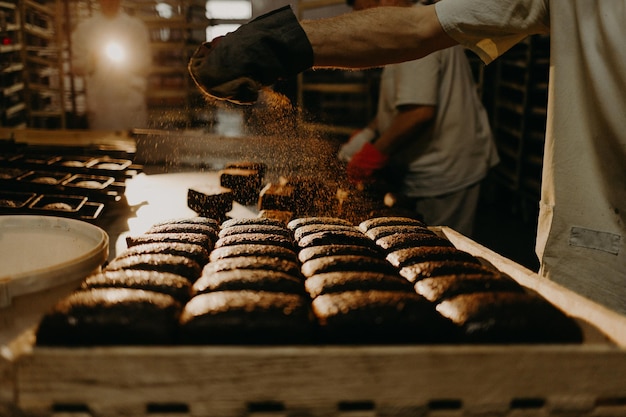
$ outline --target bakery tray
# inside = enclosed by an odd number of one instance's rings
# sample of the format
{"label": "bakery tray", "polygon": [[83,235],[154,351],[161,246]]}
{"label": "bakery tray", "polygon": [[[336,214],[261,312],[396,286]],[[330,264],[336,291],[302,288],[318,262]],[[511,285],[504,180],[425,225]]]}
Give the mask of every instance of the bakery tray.
{"label": "bakery tray", "polygon": [[4,211],[9,212],[27,207],[28,204],[37,196],[35,193],[23,192],[4,191],[0,190],[0,212]]}
{"label": "bakery tray", "polygon": [[15,405],[21,416],[54,417],[183,416],[196,417],[287,416],[418,417],[427,416],[518,417],[529,416],[590,417],[626,415],[626,318],[602,307],[552,282],[541,279],[534,273],[447,228],[433,228],[459,248],[469,252],[502,271],[576,318],[584,329],[585,339],[581,345],[423,345],[381,346],[220,346],[43,348],[33,346],[33,331],[26,333],[11,343],[16,359],[12,362],[15,387]]}

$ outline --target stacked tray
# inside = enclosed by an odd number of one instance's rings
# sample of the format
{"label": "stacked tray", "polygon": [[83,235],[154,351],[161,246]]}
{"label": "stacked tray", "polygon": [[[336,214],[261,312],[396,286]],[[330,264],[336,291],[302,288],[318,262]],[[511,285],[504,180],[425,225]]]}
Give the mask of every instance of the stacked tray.
{"label": "stacked tray", "polygon": [[126,151],[90,147],[46,146],[18,144],[10,140],[0,140],[0,148],[2,155],[0,159],[0,214],[28,214],[51,215],[75,218],[88,221],[97,219],[101,214],[107,205],[116,203],[122,200],[125,192],[125,180],[137,173],[140,167],[134,165],[132,159],[134,155]]}

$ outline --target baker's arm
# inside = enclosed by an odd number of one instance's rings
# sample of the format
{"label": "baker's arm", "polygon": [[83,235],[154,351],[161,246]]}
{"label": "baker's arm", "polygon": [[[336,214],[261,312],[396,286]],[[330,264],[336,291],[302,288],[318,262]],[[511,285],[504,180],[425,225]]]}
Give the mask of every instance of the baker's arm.
{"label": "baker's arm", "polygon": [[375,142],[374,145],[379,151],[387,155],[392,155],[400,149],[405,148],[410,142],[414,140],[420,130],[427,128],[432,120],[434,120],[436,113],[436,106],[412,105],[406,105],[398,107],[398,113],[394,118],[389,128],[385,130]]}
{"label": "baker's arm", "polygon": [[390,155],[403,149],[417,136],[420,130],[428,128],[436,113],[436,106],[403,105],[398,108],[398,112],[390,125],[375,142],[365,144],[350,160],[346,169],[348,179],[354,183],[366,183],[374,181],[375,172],[385,167],[389,160]]}
{"label": "baker's arm", "polygon": [[203,44],[196,50],[189,63],[189,72],[197,85],[207,96],[240,103],[250,103],[256,100],[260,89],[312,67],[363,68],[416,59],[436,50],[454,45],[454,41],[446,35],[438,21],[434,6],[412,8],[382,7],[346,14],[331,18],[299,22],[289,7],[281,8],[255,19],[223,37]]}
{"label": "baker's arm", "polygon": [[395,7],[376,7],[325,19],[303,21],[302,26],[314,50],[314,67],[355,68],[363,68],[374,67],[417,59],[441,49],[458,44],[445,33],[438,20],[434,5],[429,6],[405,8]]}

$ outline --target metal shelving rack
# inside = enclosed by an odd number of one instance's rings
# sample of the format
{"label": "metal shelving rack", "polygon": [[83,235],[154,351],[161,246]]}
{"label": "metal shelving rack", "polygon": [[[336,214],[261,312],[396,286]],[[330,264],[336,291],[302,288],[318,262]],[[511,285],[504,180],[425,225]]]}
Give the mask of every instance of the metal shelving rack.
{"label": "metal shelving rack", "polygon": [[61,0],[45,3],[34,0],[20,0],[22,48],[22,57],[24,68],[25,98],[27,113],[27,123],[29,127],[40,128],[65,128],[64,89],[64,82],[62,74],[63,63],[61,34],[59,30],[59,21],[61,14]]}
{"label": "metal shelving rack", "polygon": [[20,128],[26,127],[26,118],[25,87],[23,79],[23,73],[24,67],[21,55],[22,45],[20,8],[13,2],[0,1],[0,37],[1,41],[0,46],[0,126]]}
{"label": "metal shelving rack", "polygon": [[209,24],[205,2],[201,0],[170,0],[165,2],[171,14],[167,16],[161,15],[155,10],[155,2],[141,0],[128,3],[128,8],[133,10],[135,16],[143,20],[149,29],[153,54],[153,64],[149,80],[148,106],[153,123],[171,125],[192,125],[197,117],[196,109],[203,108],[201,95],[188,74],[187,64],[191,56],[200,43],[206,40],[206,29]]}
{"label": "metal shelving rack", "polygon": [[501,160],[500,165],[496,168],[495,177],[502,185],[524,200],[537,204],[540,197],[541,176],[546,117],[549,64],[549,40],[547,36],[535,35],[518,44],[496,61],[492,115],[492,126]]}

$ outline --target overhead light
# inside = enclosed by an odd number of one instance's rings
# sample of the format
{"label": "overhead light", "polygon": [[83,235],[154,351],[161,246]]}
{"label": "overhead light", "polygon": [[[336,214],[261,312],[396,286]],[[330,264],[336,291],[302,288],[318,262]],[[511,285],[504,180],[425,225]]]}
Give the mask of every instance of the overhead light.
{"label": "overhead light", "polygon": [[119,63],[123,62],[126,58],[126,54],[124,48],[119,43],[115,42],[110,42],[106,44],[104,51],[107,58],[114,62]]}

